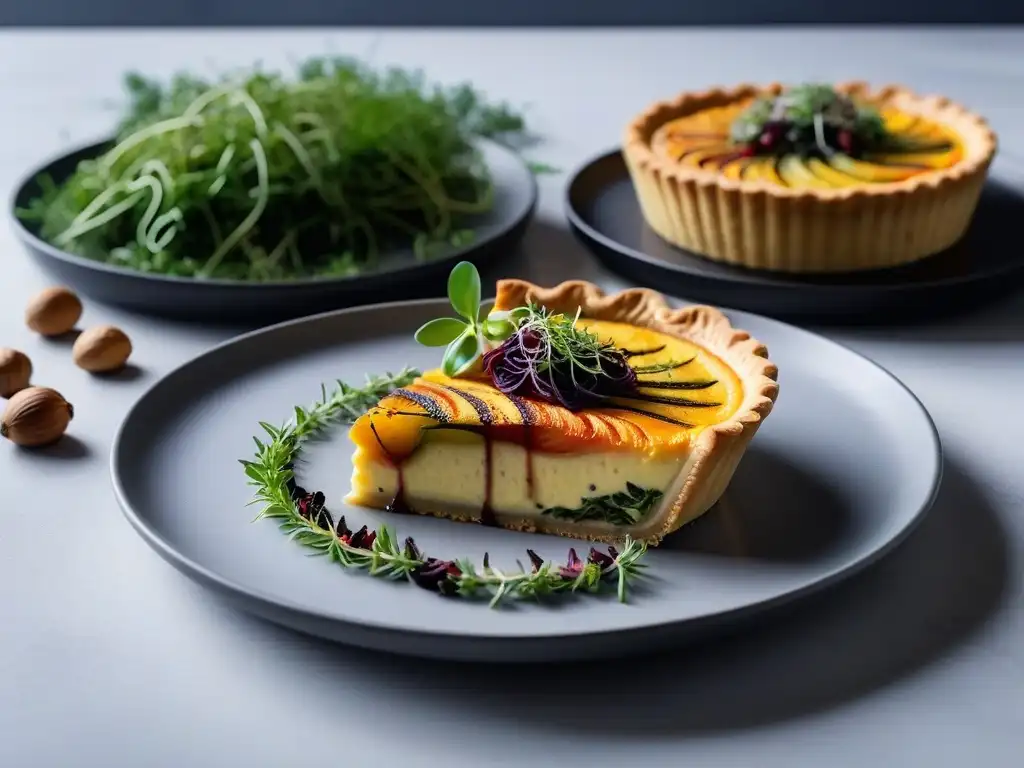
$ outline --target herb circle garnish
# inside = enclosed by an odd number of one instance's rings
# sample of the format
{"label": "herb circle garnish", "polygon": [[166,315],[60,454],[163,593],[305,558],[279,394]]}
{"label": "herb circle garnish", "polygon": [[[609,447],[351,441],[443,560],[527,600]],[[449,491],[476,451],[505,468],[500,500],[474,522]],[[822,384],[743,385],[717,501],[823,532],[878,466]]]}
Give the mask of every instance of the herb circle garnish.
{"label": "herb circle garnish", "polygon": [[367,525],[356,531],[349,529],[343,516],[336,521],[326,507],[323,492],[310,492],[295,483],[294,466],[303,442],[337,423],[350,423],[377,404],[384,395],[413,381],[420,372],[408,368],[398,373],[369,378],[363,387],[356,388],[339,381],[330,396],[322,386],[320,399],[307,408],[295,407],[293,419],[278,427],[261,421],[266,438],[254,437],[256,451],[254,459],[240,460],[250,483],[256,490],[252,503],[263,505],[257,519],[275,519],[282,531],[297,542],[347,568],[366,570],[370,575],[395,580],[406,580],[441,595],[471,597],[489,595],[491,608],[510,598],[537,598],[558,593],[597,593],[613,585],[621,602],[626,602],[628,585],[642,574],[646,544],[626,536],[622,550],[609,546],[605,552],[592,547],[584,560],[571,547],[564,565],[545,561],[531,550],[527,550],[531,568],[504,571],[492,565],[486,553],[479,567],[470,559],[445,560],[426,555],[410,537],[401,542],[387,524],[372,531]]}

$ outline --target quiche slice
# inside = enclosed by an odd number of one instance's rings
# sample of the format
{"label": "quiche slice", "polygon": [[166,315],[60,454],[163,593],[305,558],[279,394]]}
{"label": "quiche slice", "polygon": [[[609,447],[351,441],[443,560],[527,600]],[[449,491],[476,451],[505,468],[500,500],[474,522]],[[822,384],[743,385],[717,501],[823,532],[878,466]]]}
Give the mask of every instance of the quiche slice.
{"label": "quiche slice", "polygon": [[[733,326],[722,312],[705,305],[674,309],[654,290],[633,289],[609,296],[588,282],[570,281],[547,290],[521,280],[499,280],[493,312],[531,306],[562,319],[609,350],[610,360],[624,362],[629,383],[576,408],[533,395],[501,390],[484,365],[456,378],[429,370],[407,387],[393,391],[354,423],[349,436],[356,446],[349,503],[396,512],[417,513],[508,528],[613,542],[628,536],[652,544],[707,511],[722,495],[756,431],[772,409],[778,391],[776,366],[768,359],[765,346]],[[587,392],[585,365],[568,378]]]}

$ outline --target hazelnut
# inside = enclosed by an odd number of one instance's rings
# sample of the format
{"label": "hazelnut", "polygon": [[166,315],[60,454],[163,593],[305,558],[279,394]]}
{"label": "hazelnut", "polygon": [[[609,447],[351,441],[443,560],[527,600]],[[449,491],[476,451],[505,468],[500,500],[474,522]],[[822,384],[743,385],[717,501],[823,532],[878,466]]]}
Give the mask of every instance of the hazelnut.
{"label": "hazelnut", "polygon": [[50,287],[40,292],[30,301],[26,311],[25,320],[29,328],[44,336],[57,336],[71,331],[82,315],[83,307],[81,301],[75,293],[65,287]]}
{"label": "hazelnut", "polygon": [[18,392],[10,398],[0,420],[0,435],[22,447],[37,447],[55,442],[64,434],[74,414],[73,406],[66,401],[62,395],[53,389],[42,387],[29,387]]}
{"label": "hazelnut", "polygon": [[132,351],[132,345],[127,335],[117,327],[105,325],[90,328],[81,333],[73,345],[72,353],[75,364],[87,371],[95,373],[114,371],[124,366]]}
{"label": "hazelnut", "polygon": [[28,386],[32,372],[32,365],[30,359],[23,353],[17,350],[6,348],[0,348],[0,397],[7,398]]}

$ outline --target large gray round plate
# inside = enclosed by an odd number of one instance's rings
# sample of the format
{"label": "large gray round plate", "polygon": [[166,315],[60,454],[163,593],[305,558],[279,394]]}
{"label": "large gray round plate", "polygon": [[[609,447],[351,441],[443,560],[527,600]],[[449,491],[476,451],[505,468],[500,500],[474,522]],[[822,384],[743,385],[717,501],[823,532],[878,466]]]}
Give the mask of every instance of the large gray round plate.
{"label": "large gray round plate", "polygon": [[[346,643],[407,654],[477,660],[527,661],[619,655],[682,642],[726,622],[751,616],[832,583],[875,560],[902,539],[930,506],[940,480],[940,446],[932,421],[918,400],[888,372],[840,345],[785,324],[741,312],[729,312],[734,324],[765,342],[780,370],[780,397],[721,502],[706,515],[647,554],[650,579],[624,606],[611,598],[587,596],[490,610],[485,603],[443,598],[407,583],[394,583],[341,569],[286,539],[271,521],[252,522],[251,493],[237,459],[250,457],[259,420],[282,423],[296,406],[318,398],[321,382],[361,381],[365,373],[435,365],[440,351],[418,347],[411,334],[423,321],[447,312],[445,301],[428,300],[347,310],[294,321],[245,335],[211,350],[167,375],[140,398],[122,423],[111,457],[115,492],[130,522],[155,550],[185,574],[244,609],[281,624]],[[308,450],[299,484],[326,491],[330,508],[356,525],[388,523],[438,557],[480,556],[488,550],[495,565],[513,566],[529,546],[545,557],[564,558],[570,540],[344,507],[339,498],[348,490],[351,449],[343,429]]]}

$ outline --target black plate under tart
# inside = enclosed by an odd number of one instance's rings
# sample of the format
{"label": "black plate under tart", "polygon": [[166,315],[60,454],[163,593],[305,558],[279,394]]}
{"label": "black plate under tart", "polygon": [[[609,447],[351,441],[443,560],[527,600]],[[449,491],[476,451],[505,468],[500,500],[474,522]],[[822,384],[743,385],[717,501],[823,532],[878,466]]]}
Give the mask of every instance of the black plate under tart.
{"label": "black plate under tart", "polygon": [[13,211],[26,205],[39,191],[37,176],[47,174],[58,184],[71,175],[81,160],[99,156],[110,143],[98,142],[70,151],[30,171],[15,189],[8,211],[14,231],[32,257],[55,279],[100,302],[151,315],[182,320],[268,323],[335,309],[374,303],[444,295],[451,267],[465,259],[482,269],[517,245],[524,234],[537,203],[537,186],[532,173],[517,153],[495,142],[482,140],[478,142],[495,183],[495,203],[491,212],[464,222],[476,235],[468,245],[448,248],[427,260],[417,260],[410,249],[381,254],[375,267],[352,277],[305,278],[290,281],[250,282],[219,279],[199,279],[147,273],[98,262],[69,253],[42,240],[31,226],[20,221]]}
{"label": "black plate under tart", "polygon": [[969,233],[953,248],[910,266],[870,272],[801,276],[738,268],[714,262],[664,242],[644,222],[621,152],[614,149],[584,164],[569,181],[566,194],[567,217],[575,235],[608,267],[628,279],[666,293],[701,302],[729,306],[794,321],[859,324],[930,319],[957,310],[963,310],[1015,289],[1024,273],[1024,256],[1016,246],[1024,216],[1024,191],[989,177]]}

